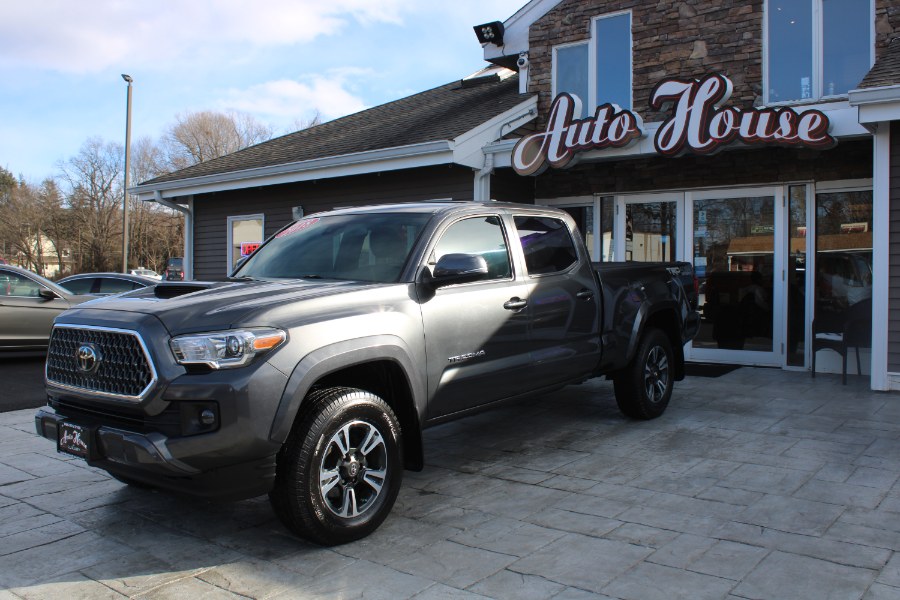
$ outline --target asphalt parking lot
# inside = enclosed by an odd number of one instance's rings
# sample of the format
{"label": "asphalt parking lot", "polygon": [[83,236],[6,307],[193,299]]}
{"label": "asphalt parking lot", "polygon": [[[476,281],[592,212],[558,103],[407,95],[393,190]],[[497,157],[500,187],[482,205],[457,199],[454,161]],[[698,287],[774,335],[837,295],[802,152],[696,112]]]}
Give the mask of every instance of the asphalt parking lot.
{"label": "asphalt parking lot", "polygon": [[11,356],[0,355],[0,413],[20,409],[40,407],[46,403],[46,398],[43,387],[43,374],[45,355],[41,353],[27,355]]}
{"label": "asphalt parking lot", "polygon": [[596,381],[431,429],[426,433],[427,465],[422,473],[407,472],[397,504],[385,524],[370,538],[335,548],[316,547],[290,536],[274,517],[264,497],[232,504],[201,502],[128,487],[75,459],[56,454],[53,444],[34,435],[31,409],[0,413],[0,598],[492,598],[665,600],[680,599],[897,599],[900,589],[900,395],[869,392],[859,377],[842,387],[839,377],[743,368],[717,378],[692,377],[678,386],[669,412],[653,422],[632,422],[618,415],[610,382]]}

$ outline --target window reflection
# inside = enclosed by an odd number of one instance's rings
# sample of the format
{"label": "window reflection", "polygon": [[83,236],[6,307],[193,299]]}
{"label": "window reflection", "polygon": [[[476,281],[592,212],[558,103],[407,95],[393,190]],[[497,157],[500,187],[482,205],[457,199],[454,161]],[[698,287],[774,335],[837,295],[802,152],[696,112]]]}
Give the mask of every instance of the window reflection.
{"label": "window reflection", "polygon": [[816,286],[815,307],[817,319],[839,314],[844,310],[860,301],[870,299],[872,292],[872,191],[855,191],[851,192],[819,193],[816,197]]}
{"label": "window reflection", "polygon": [[625,260],[642,262],[655,261],[676,261],[677,202],[655,202],[635,204],[627,204],[626,209],[625,240]]}
{"label": "window reflection", "polygon": [[582,113],[576,116],[582,118],[586,116],[588,112],[589,97],[588,68],[589,55],[587,43],[571,45],[555,48],[556,56],[555,74],[556,94],[567,92],[576,96],[582,101]]}
{"label": "window reflection", "polygon": [[699,200],[693,202],[694,222],[693,259],[700,286],[701,331],[693,342],[694,348],[715,348],[772,352],[773,348],[774,226],[774,196]]}

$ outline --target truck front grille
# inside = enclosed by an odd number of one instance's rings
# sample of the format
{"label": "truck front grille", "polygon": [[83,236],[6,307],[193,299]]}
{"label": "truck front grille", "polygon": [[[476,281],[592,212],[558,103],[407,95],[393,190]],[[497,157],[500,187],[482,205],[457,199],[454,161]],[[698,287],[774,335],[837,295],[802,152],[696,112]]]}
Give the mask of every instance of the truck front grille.
{"label": "truck front grille", "polygon": [[156,381],[156,372],[142,339],[136,332],[102,327],[59,325],[54,328],[50,339],[46,367],[47,381],[61,387],[107,397],[138,401],[142,399]]}

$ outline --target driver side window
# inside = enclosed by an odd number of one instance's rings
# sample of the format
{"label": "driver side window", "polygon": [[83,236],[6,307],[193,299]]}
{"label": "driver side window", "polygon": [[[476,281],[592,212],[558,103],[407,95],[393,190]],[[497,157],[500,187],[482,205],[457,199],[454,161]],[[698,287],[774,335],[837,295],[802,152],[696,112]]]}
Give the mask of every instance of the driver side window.
{"label": "driver side window", "polygon": [[488,265],[488,274],[484,280],[498,280],[510,278],[512,274],[508,247],[500,218],[496,216],[485,217],[481,216],[463,219],[452,224],[444,233],[436,245],[430,261],[434,264],[444,255],[459,253],[482,256]]}

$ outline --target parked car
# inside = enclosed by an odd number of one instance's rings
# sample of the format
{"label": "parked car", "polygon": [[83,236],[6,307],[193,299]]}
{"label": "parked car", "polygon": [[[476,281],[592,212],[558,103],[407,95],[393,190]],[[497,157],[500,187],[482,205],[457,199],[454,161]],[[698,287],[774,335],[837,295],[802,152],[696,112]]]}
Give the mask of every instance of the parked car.
{"label": "parked car", "polygon": [[240,498],[269,493],[276,515],[296,534],[324,544],[343,543],[369,534],[385,519],[399,491],[404,467],[420,471],[424,465],[422,429],[502,401],[540,393],[602,375],[613,377],[616,401],[624,414],[637,420],[659,417],[669,403],[674,383],[684,377],[683,345],[699,331],[692,266],[688,263],[593,264],[571,217],[561,210],[520,204],[432,202],[336,210],[302,219],[276,233],[224,282],[172,282],[91,303],[90,310],[73,310],[56,321],[47,360],[47,406],[36,414],[36,430],[63,452],[75,455],[126,483],[218,498]]}
{"label": "parked car", "polygon": [[150,269],[140,267],[136,269],[131,269],[129,272],[130,275],[135,275],[152,278],[152,279],[161,280],[163,277],[156,272]]}
{"label": "parked car", "polygon": [[118,273],[85,273],[66,277],[58,281],[58,284],[73,293],[94,296],[104,296],[122,293],[150,286],[156,285],[159,280],[144,276]]}
{"label": "parked car", "polygon": [[90,299],[92,297],[76,295],[48,280],[30,271],[10,265],[0,265],[0,351],[26,351],[46,349],[54,319],[59,314],[70,307]]}
{"label": "parked car", "polygon": [[163,279],[169,281],[180,281],[184,280],[184,266],[182,257],[175,257],[169,259],[163,275]]}

